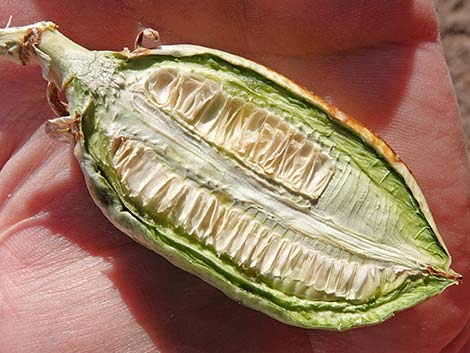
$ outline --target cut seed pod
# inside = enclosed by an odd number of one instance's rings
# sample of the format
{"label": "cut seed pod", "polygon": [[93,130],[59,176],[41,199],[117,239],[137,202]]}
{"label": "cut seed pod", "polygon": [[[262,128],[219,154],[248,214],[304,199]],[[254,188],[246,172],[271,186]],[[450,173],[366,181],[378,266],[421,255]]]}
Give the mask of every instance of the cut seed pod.
{"label": "cut seed pod", "polygon": [[[449,268],[451,260],[416,181],[394,152],[380,139],[360,124],[285,78],[249,60],[216,50],[190,45],[158,46],[158,32],[144,29],[137,37],[135,50],[91,52],[63,37],[51,22],[41,22],[30,26],[0,30],[0,51],[15,61],[25,64],[39,62],[45,79],[52,82],[49,97],[54,111],[71,114],[51,121],[46,126],[52,137],[70,136],[92,197],[110,221],[133,239],[160,254],[174,264],[200,277],[241,303],[289,324],[310,328],[343,329],[381,322],[397,311],[410,307],[438,293],[458,281],[459,276]],[[54,86],[64,90],[69,105],[61,104]]]}

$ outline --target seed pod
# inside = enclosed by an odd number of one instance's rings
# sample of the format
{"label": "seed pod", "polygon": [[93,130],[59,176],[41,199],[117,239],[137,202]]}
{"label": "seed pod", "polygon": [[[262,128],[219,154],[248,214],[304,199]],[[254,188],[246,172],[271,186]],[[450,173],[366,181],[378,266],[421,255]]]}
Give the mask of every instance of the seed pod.
{"label": "seed pod", "polygon": [[[55,112],[70,112],[70,116],[54,119],[45,126],[52,137],[72,140],[91,195],[108,219],[131,238],[160,254],[177,266],[198,276],[241,303],[289,324],[304,327],[342,330],[357,326],[377,323],[440,292],[458,281],[459,275],[450,269],[450,256],[439,234],[423,195],[412,175],[386,143],[350,117],[271,70],[243,58],[216,50],[190,45],[158,46],[158,32],[148,29],[138,34],[135,50],[91,52],[66,39],[51,22],[41,22],[30,26],[0,30],[0,51],[15,61],[25,64],[39,62],[45,79],[51,82],[48,98]],[[55,86],[64,91],[68,104],[60,103]]]}

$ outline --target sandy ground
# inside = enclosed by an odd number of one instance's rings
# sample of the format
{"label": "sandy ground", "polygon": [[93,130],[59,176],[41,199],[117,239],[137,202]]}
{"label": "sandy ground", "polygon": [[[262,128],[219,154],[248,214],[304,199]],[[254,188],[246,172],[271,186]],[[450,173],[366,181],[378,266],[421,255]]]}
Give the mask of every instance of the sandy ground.
{"label": "sandy ground", "polygon": [[467,139],[467,151],[470,157],[470,0],[434,0],[439,18],[441,36],[447,60],[452,77],[455,86],[460,108],[461,115]]}

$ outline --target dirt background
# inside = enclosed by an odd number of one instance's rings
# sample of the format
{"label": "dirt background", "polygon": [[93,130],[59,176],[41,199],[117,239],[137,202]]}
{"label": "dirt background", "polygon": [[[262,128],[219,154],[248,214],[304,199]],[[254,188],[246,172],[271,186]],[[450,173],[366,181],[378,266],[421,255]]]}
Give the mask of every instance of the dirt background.
{"label": "dirt background", "polygon": [[470,157],[470,56],[470,0],[434,0],[439,19],[440,31],[447,61],[455,87],[460,108],[461,115],[467,140],[467,156]]}

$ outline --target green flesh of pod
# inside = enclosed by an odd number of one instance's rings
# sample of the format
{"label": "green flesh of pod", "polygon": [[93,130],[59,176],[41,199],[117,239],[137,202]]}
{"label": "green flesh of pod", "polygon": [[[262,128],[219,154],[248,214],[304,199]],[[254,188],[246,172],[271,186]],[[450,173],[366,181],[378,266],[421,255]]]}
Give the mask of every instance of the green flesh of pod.
{"label": "green flesh of pod", "polygon": [[72,134],[76,156],[82,168],[91,196],[109,220],[131,238],[160,254],[177,266],[200,277],[235,300],[286,323],[302,327],[340,330],[382,322],[395,312],[413,306],[458,282],[459,276],[450,269],[450,256],[438,232],[421,191],[408,170],[385,143],[359,124],[283,77],[251,61],[216,50],[190,45],[158,46],[154,49],[139,48],[120,52],[88,51],[61,35],[51,22],[41,22],[30,26],[0,30],[0,52],[24,64],[37,62],[42,66],[43,76],[65,92],[71,117],[55,119],[48,125],[53,135]]}

